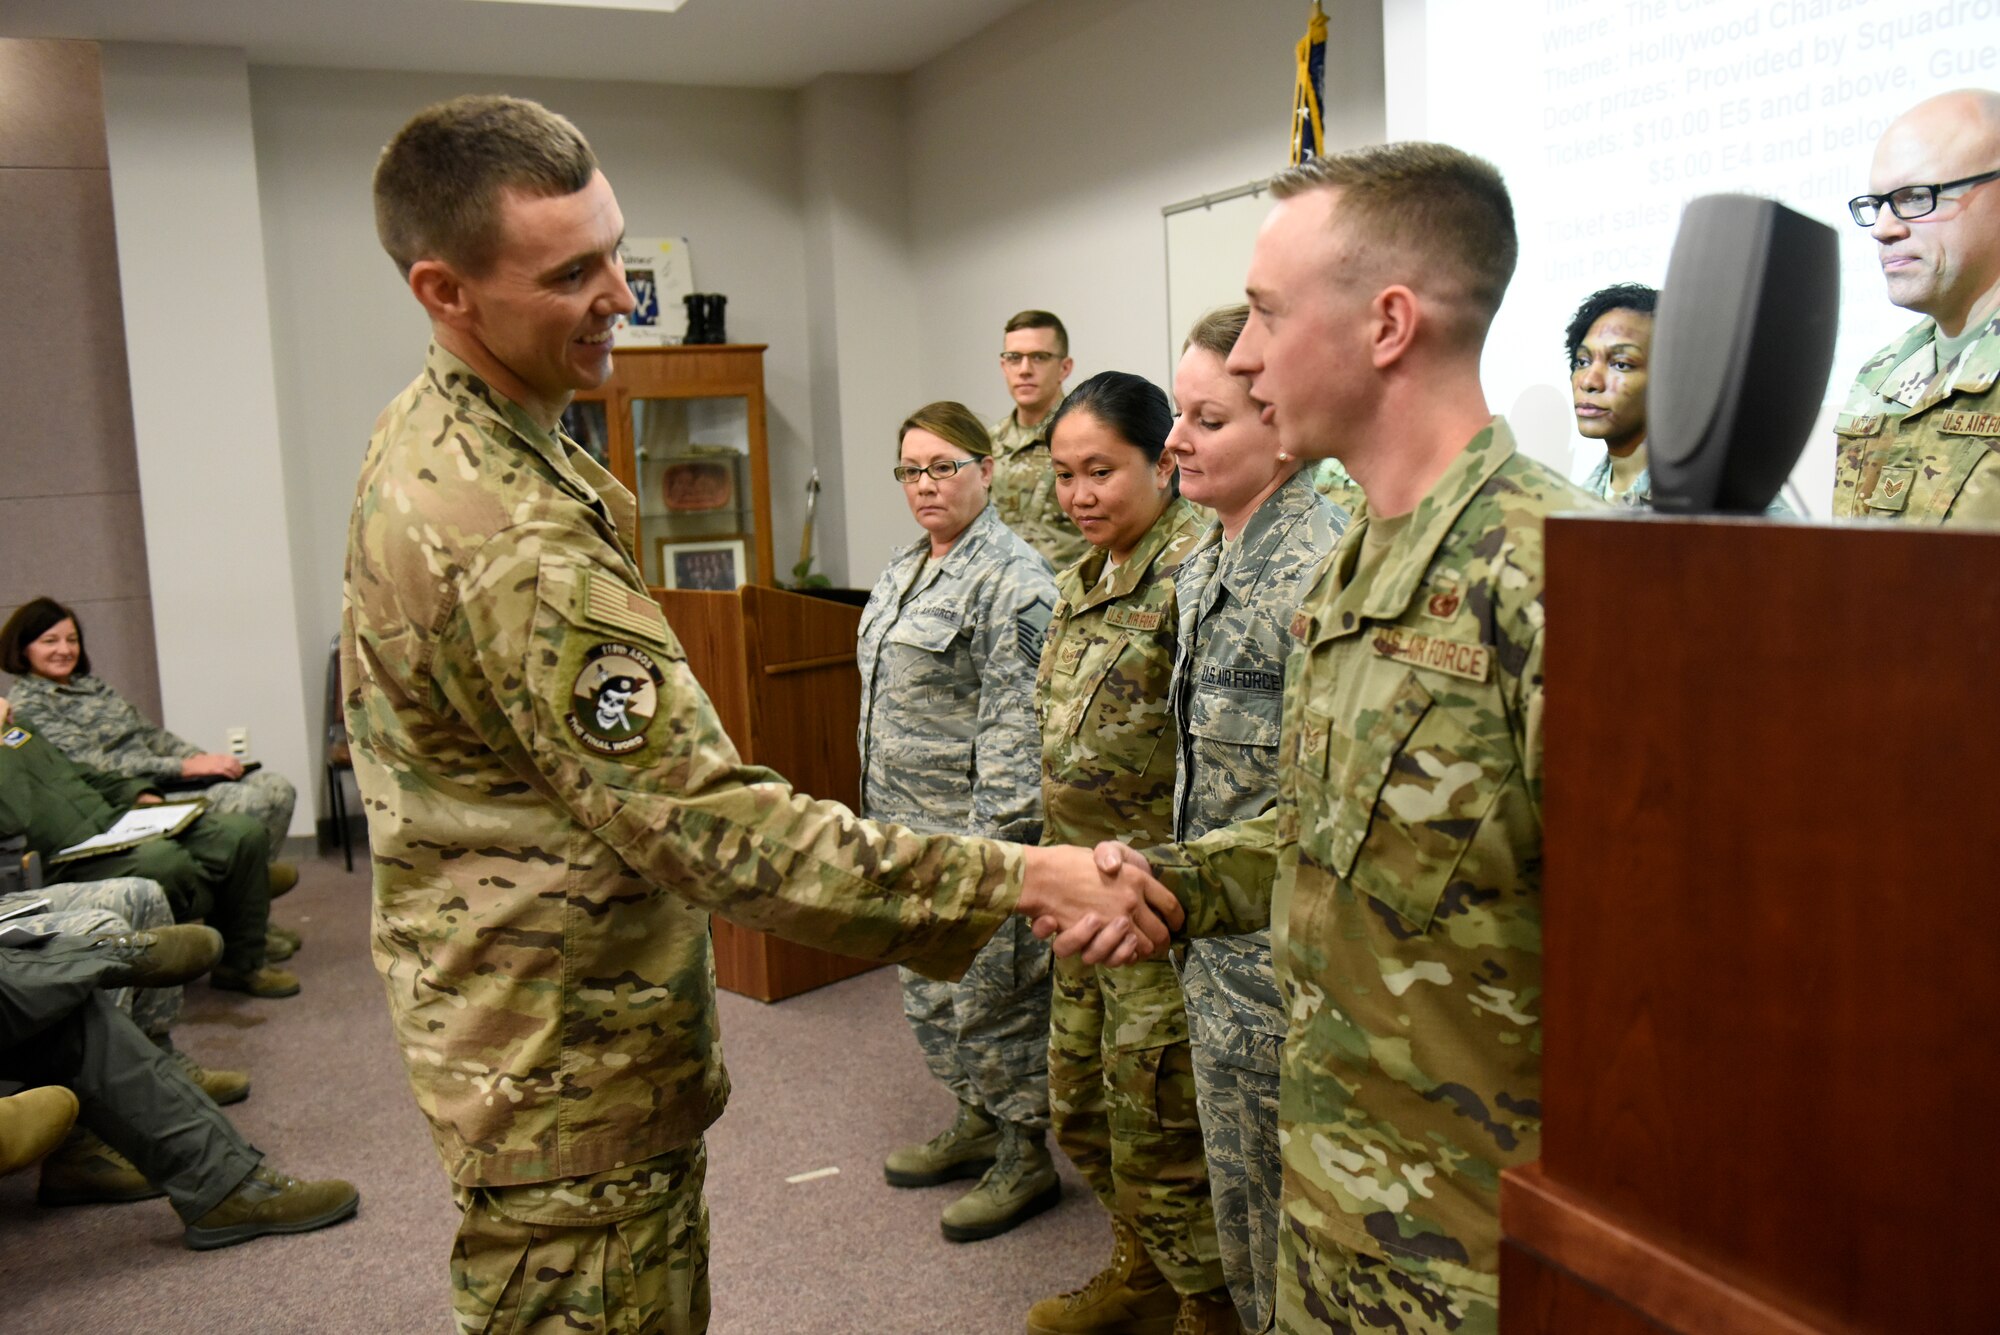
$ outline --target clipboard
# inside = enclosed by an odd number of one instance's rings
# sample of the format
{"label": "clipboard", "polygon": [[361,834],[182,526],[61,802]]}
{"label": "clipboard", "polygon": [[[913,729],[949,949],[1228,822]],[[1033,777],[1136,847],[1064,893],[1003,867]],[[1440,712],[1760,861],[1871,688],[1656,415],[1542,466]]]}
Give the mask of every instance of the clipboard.
{"label": "clipboard", "polygon": [[58,851],[47,859],[48,865],[53,865],[120,852],[157,839],[173,837],[183,831],[206,810],[206,803],[196,800],[135,807],[125,812],[111,827],[97,835]]}

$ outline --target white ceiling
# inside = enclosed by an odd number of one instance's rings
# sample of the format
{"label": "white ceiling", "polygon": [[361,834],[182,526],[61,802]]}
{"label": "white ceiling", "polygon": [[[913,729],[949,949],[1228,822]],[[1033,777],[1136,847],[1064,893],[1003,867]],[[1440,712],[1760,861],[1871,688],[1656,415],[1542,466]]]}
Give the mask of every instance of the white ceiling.
{"label": "white ceiling", "polygon": [[474,0],[7,0],[0,8],[0,35],[242,47],[253,64],[504,74],[732,86],[798,87],[825,73],[888,73],[908,70],[1026,4],[1026,0],[688,0],[681,12],[669,14]]}

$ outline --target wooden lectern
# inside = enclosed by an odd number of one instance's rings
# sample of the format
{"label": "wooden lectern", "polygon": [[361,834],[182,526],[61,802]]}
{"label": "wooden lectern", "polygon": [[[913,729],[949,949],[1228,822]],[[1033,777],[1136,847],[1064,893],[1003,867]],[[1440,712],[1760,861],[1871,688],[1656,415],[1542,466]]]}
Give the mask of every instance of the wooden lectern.
{"label": "wooden lectern", "polygon": [[[776,770],[802,793],[859,806],[857,735],[860,690],[856,654],[860,609],[759,585],[746,585],[730,593],[651,589],[686,651],[690,669],[708,692],[723,725],[745,761]],[[718,986],[761,1000],[774,1001],[868,971],[877,964],[806,947],[714,917],[711,921]]]}
{"label": "wooden lectern", "polygon": [[2000,1304],[1983,1269],[2000,1195],[2000,1063],[1993,1058],[2000,1005],[2000,860],[1988,842],[2000,810],[2000,533],[1636,517],[1552,520],[1547,529],[1544,1122],[1542,1159],[1502,1182],[1504,1333],[1962,1332],[2000,1330]]}

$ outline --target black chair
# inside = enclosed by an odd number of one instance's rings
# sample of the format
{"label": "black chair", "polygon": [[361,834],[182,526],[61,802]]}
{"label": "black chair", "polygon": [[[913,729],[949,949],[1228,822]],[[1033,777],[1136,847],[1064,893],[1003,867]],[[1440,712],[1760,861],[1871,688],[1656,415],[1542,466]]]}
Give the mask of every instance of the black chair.
{"label": "black chair", "polygon": [[353,772],[350,746],[344,720],[339,677],[340,640],[337,633],[331,643],[325,680],[325,694],[323,716],[324,766],[332,820],[340,839],[346,871],[353,871],[350,828],[342,776]]}

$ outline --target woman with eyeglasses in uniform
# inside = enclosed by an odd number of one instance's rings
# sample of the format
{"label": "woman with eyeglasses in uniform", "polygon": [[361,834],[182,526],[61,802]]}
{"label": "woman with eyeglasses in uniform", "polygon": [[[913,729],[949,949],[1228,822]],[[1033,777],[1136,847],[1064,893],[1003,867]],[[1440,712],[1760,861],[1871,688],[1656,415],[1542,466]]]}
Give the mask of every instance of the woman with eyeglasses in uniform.
{"label": "woman with eyeglasses in uniform", "polygon": [[[1047,562],[1001,520],[990,503],[992,441],[979,419],[958,402],[937,402],[917,410],[900,427],[894,476],[923,535],[896,553],[872,591],[861,620],[857,656],[862,686],[859,732],[862,815],[928,832],[970,834],[1029,844],[1040,841],[1042,810],[1033,702],[1035,672],[1056,594]],[[941,982],[901,969],[904,1008],[931,1071],[959,1103],[952,1124],[927,1142],[896,1149],[885,1161],[885,1179],[895,1187],[923,1187],[971,1177],[979,1182],[943,1210],[941,1232],[951,1241],[972,1241],[1001,1234],[1057,1202],[1061,1190],[1044,1138],[1049,1123],[1046,1067],[1051,953],[1018,916],[999,929],[958,982]]]}

